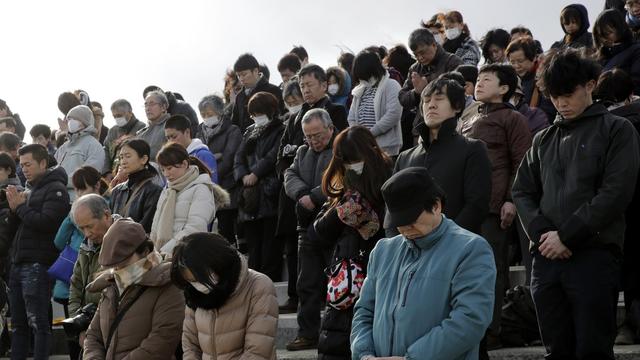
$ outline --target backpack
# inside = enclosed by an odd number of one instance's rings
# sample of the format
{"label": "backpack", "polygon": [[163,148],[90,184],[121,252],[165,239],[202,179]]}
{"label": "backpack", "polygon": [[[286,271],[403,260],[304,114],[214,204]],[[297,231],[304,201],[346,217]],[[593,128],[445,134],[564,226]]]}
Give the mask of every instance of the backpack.
{"label": "backpack", "polygon": [[506,347],[523,347],[540,341],[540,337],[535,308],[529,287],[525,286],[517,286],[512,289],[507,290],[502,308],[501,327],[501,342]]}

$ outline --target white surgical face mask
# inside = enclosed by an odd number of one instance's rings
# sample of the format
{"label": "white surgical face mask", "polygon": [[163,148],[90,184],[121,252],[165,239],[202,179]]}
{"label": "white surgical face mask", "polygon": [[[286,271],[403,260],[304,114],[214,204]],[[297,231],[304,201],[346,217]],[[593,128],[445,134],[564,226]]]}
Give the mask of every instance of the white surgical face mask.
{"label": "white surgical face mask", "polygon": [[458,28],[453,28],[449,29],[446,29],[445,32],[446,38],[450,40],[454,40],[460,36],[461,34],[461,30]]}
{"label": "white surgical face mask", "polygon": [[443,42],[443,38],[441,34],[435,34],[434,37],[436,41],[437,44],[442,45],[444,41]]}
{"label": "white surgical face mask", "polygon": [[337,84],[330,84],[332,85],[328,85],[328,92],[329,94],[334,96],[338,94],[339,89],[339,85]]}
{"label": "white surgical face mask", "polygon": [[199,292],[204,294],[208,294],[212,291],[208,287],[203,284],[199,282],[189,282],[191,286]]}
{"label": "white surgical face mask", "polygon": [[364,166],[364,162],[356,162],[358,163],[346,164],[344,165],[346,170],[351,170],[355,172],[356,174],[361,175],[363,171]]}
{"label": "white surgical face mask", "polygon": [[124,117],[117,117],[119,118],[115,118],[116,125],[119,127],[124,127],[128,122],[126,118]]}
{"label": "white surgical face mask", "polygon": [[80,121],[73,119],[69,119],[68,122],[68,129],[70,133],[76,133],[83,129],[84,127],[84,125]]}
{"label": "white surgical face mask", "polygon": [[258,116],[252,117],[257,127],[260,127],[265,125],[269,122],[269,118],[265,115],[262,115]]}
{"label": "white surgical face mask", "polygon": [[297,105],[288,107],[289,112],[293,114],[293,113],[297,113],[301,110],[302,106],[302,104]]}
{"label": "white surgical face mask", "polygon": [[218,116],[214,116],[210,117],[203,119],[205,125],[209,127],[213,127],[219,124],[220,122],[220,120]]}

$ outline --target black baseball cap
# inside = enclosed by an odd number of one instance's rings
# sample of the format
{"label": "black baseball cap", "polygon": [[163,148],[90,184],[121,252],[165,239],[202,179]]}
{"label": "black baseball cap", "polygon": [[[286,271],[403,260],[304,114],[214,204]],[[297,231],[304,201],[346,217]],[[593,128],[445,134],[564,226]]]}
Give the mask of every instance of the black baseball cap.
{"label": "black baseball cap", "polygon": [[425,167],[409,167],[398,172],[389,178],[383,185],[381,189],[387,208],[387,213],[384,224],[384,228],[394,228],[413,224],[425,209],[425,204],[429,196],[433,195],[435,186],[437,193],[442,194],[442,192]]}

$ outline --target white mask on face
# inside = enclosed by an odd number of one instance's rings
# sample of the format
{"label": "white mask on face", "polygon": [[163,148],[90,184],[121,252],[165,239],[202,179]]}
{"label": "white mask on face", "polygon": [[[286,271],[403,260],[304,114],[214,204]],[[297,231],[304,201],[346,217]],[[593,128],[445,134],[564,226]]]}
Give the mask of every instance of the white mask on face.
{"label": "white mask on face", "polygon": [[339,89],[339,85],[337,84],[330,84],[332,85],[328,85],[328,92],[329,94],[334,96],[338,94]]}
{"label": "white mask on face", "polygon": [[70,133],[76,133],[80,131],[84,128],[84,125],[80,121],[73,119],[69,119],[68,122],[68,129]]}
{"label": "white mask on face", "polygon": [[364,166],[364,162],[356,162],[358,163],[346,164],[344,165],[346,170],[351,170],[355,172],[356,174],[361,175],[363,171]]}
{"label": "white mask on face", "polygon": [[210,293],[212,291],[208,287],[203,284],[199,282],[189,282],[191,286],[199,292],[205,294],[205,295]]}
{"label": "white mask on face", "polygon": [[460,36],[461,34],[461,30],[458,28],[453,28],[449,29],[446,29],[445,32],[446,38],[450,40],[454,40]]}
{"label": "white mask on face", "polygon": [[203,119],[204,123],[207,127],[214,127],[220,123],[220,120],[218,116],[213,116],[211,117],[205,118]]}
{"label": "white mask on face", "polygon": [[297,105],[288,107],[289,112],[293,114],[296,113],[297,113],[301,110],[302,106],[302,104]]}
{"label": "white mask on face", "polygon": [[119,127],[124,127],[128,122],[126,118],[124,117],[117,117],[119,118],[115,118],[116,125]]}
{"label": "white mask on face", "polygon": [[252,118],[258,128],[259,127],[266,125],[269,121],[269,118],[265,115],[262,115],[253,117]]}
{"label": "white mask on face", "polygon": [[441,34],[434,34],[434,38],[435,38],[437,44],[442,45],[444,41],[443,42],[443,38]]}

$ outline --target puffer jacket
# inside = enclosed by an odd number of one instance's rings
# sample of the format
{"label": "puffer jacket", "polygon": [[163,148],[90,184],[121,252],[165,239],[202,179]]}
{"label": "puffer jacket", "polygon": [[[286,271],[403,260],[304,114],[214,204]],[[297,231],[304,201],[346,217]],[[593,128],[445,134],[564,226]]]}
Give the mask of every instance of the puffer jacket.
{"label": "puffer jacket", "polygon": [[282,182],[278,179],[276,172],[276,161],[278,146],[284,130],[283,126],[279,119],[273,119],[262,128],[256,129],[255,125],[251,125],[245,133],[241,144],[235,157],[234,166],[234,177],[241,186],[241,192],[246,188],[242,183],[243,177],[252,173],[258,177],[259,207],[255,214],[250,214],[244,211],[241,205],[239,209],[238,222],[244,222],[277,216],[278,197]]}
{"label": "puffer jacket", "polygon": [[272,360],[276,359],[275,340],[277,331],[278,309],[275,288],[270,279],[265,275],[247,268],[247,262],[243,259],[237,287],[222,307],[214,310],[209,310],[202,308],[186,308],[182,334],[183,360],[232,360],[239,359]]}
{"label": "puffer jacket", "polygon": [[237,208],[238,187],[233,175],[234,157],[242,141],[242,134],[239,128],[231,123],[231,119],[227,116],[222,116],[220,125],[213,128],[208,128],[204,123],[200,125],[199,137],[208,146],[216,161],[218,176],[218,183],[230,194],[231,202],[228,208],[233,209]]}
{"label": "puffer jacket", "polygon": [[[100,269],[100,265],[98,261],[101,245],[93,245],[85,241],[80,246],[77,260],[75,264],[69,290],[69,298],[68,309],[71,316],[75,315],[77,311],[86,305],[92,303],[98,305],[102,293],[98,291],[94,292],[87,289],[88,285],[95,280]],[[117,214],[112,216],[120,218]]]}
{"label": "puffer jacket", "polygon": [[181,191],[177,193],[175,208],[173,231],[173,238],[163,244],[156,243],[156,236],[162,214],[160,210],[167,197],[168,191],[166,187],[160,195],[158,202],[157,210],[155,213],[151,229],[150,238],[155,243],[157,252],[171,254],[175,246],[186,236],[196,232],[207,232],[209,224],[211,224],[215,216],[216,209],[224,204],[229,202],[229,196],[222,188],[212,183],[210,177],[205,173],[201,174]]}
{"label": "puffer jacket", "polygon": [[188,155],[195,157],[201,161],[208,168],[211,173],[210,177],[212,182],[218,184],[218,177],[217,162],[213,154],[209,149],[208,146],[203,143],[201,139],[195,137],[187,148]]}
{"label": "puffer jacket", "polygon": [[58,149],[55,154],[55,159],[59,165],[64,168],[69,178],[67,186],[72,202],[75,197],[75,193],[71,179],[75,171],[82,166],[90,166],[102,173],[105,165],[105,153],[103,147],[94,136],[95,130],[92,125],[80,133],[73,136]]}
{"label": "puffer jacket", "polygon": [[[105,273],[90,284],[88,290],[95,292],[102,292],[102,297],[95,315],[86,334],[83,359],[88,360],[148,360],[152,359],[163,360],[171,360],[180,341],[181,328],[184,317],[185,300],[182,291],[171,283],[170,274],[171,262],[164,262],[154,267],[142,276],[138,283],[127,288],[120,296],[112,274]],[[110,346],[106,349],[106,343],[111,325],[115,319],[117,311],[131,301],[142,288],[145,288],[144,292],[130,307],[115,330]]]}
{"label": "puffer jacket", "polygon": [[158,201],[163,188],[156,184],[153,179],[146,182],[136,196],[131,202],[129,209],[125,214],[124,208],[129,198],[133,193],[136,185],[142,183],[145,179],[156,175],[147,170],[142,170],[130,175],[127,181],[118,185],[112,190],[110,207],[112,214],[117,214],[124,217],[130,217],[144,227],[146,232],[150,233]]}
{"label": "puffer jacket", "polygon": [[490,205],[490,214],[500,214],[501,208],[506,201],[511,201],[511,188],[519,166],[525,154],[530,147],[532,137],[527,124],[527,119],[509,104],[503,103],[489,103],[480,105],[479,113],[460,125],[462,135],[469,138],[481,140],[486,144],[488,154],[492,167],[492,187]]}
{"label": "puffer jacket", "polygon": [[[398,154],[402,146],[402,133],[400,121],[402,114],[402,107],[398,99],[398,95],[401,88],[397,82],[389,78],[389,74],[386,73],[378,83],[376,92],[374,98],[374,111],[376,124],[370,130],[372,134],[376,139],[378,146],[390,156],[394,156]],[[358,117],[358,112],[362,97],[367,87],[363,85],[357,85],[352,92],[353,96],[351,107],[349,111],[348,120],[350,126],[358,125],[361,121]]]}

